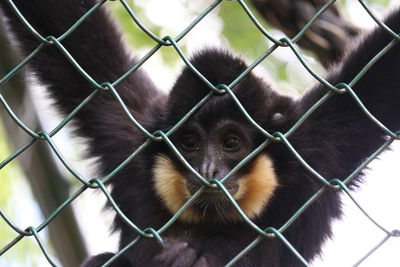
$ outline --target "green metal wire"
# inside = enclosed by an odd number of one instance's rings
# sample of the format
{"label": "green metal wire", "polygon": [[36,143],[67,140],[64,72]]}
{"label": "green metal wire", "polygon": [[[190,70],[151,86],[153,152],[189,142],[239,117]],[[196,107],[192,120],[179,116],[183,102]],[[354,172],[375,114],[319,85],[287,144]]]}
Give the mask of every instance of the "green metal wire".
{"label": "green metal wire", "polygon": [[[129,249],[134,249],[135,245],[143,239],[152,239],[163,245],[163,233],[177,221],[181,215],[202,193],[207,186],[221,190],[246,223],[255,231],[257,237],[232,259],[226,266],[232,266],[264,239],[276,239],[288,248],[303,265],[309,266],[303,257],[284,236],[285,231],[327,190],[339,190],[345,193],[372,223],[385,234],[385,238],[363,256],[354,266],[358,265],[391,238],[400,236],[400,230],[389,230],[368,214],[365,209],[352,195],[346,185],[359,174],[391,144],[400,138],[400,132],[393,132],[378,120],[364,105],[352,89],[363,75],[368,75],[368,70],[400,40],[399,36],[378,19],[364,1],[359,0],[361,5],[379,25],[393,37],[392,41],[371,60],[364,67],[348,84],[342,83],[332,85],[312,69],[295,45],[312,25],[336,0],[331,0],[325,3],[293,39],[285,38],[277,39],[265,30],[251,10],[243,0],[236,0],[249,19],[267,39],[273,42],[272,46],[266,50],[229,84],[213,84],[193,66],[178,44],[181,40],[217,7],[221,4],[222,0],[216,0],[207,7],[174,38],[170,36],[159,37],[148,29],[136,16],[125,0],[116,1],[112,4],[121,4],[134,23],[147,35],[154,40],[155,44],[142,58],[132,64],[128,71],[113,81],[95,81],[76,61],[62,43],[77,28],[96,10],[111,0],[101,0],[91,8],[69,28],[59,36],[42,36],[24,17],[11,0],[6,0],[18,18],[38,42],[38,46],[14,68],[0,78],[0,87],[6,83],[46,46],[55,46],[79,73],[93,87],[93,91],[67,116],[53,129],[48,132],[42,130],[35,132],[28,127],[15,114],[1,93],[0,102],[12,120],[30,137],[28,141],[0,163],[0,170],[37,142],[46,142],[55,153],[58,159],[73,176],[80,182],[81,186],[50,215],[36,227],[30,226],[24,230],[10,219],[0,207],[0,218],[16,233],[16,237],[8,242],[0,251],[1,256],[26,236],[33,236],[51,266],[57,266],[39,237],[39,232],[46,228],[59,213],[89,188],[102,192],[116,213],[137,236],[102,266],[109,266]],[[390,137],[386,142],[363,162],[347,177],[337,177],[333,179],[322,176],[309,165],[290,143],[288,139],[309,117],[333,95],[346,93],[350,95],[367,118]],[[141,230],[134,222],[136,218],[128,218],[114,200],[105,185],[152,142],[164,142],[185,168],[198,178],[202,185],[175,214],[157,230],[150,227]],[[278,229],[266,226],[258,226],[244,213],[225,187],[224,183],[250,161],[259,155],[269,145],[274,142],[281,142],[295,157],[300,164],[317,180],[321,183],[321,187]],[[179,152],[174,143],[170,140],[170,136],[177,130],[203,105],[212,98],[221,94],[228,94],[248,122],[265,137],[264,142],[242,160],[224,177],[220,180],[213,179],[207,180],[198,173]],[[114,88],[139,68],[163,46],[172,46],[185,64],[210,89],[209,93],[201,100],[170,129],[166,132],[159,130],[151,133],[140,124],[130,111]],[[279,47],[285,47],[294,54],[304,67],[316,80],[327,88],[327,92],[299,117],[286,133],[276,132],[270,133],[255,122],[237,98],[232,89],[257,66]],[[58,149],[52,138],[74,118],[75,114],[100,94],[110,94],[119,105],[129,120],[147,139],[114,169],[103,177],[84,177],[75,170]]]}
{"label": "green metal wire", "polygon": [[37,232],[33,227],[32,227],[27,228],[31,231],[37,242],[39,246],[46,258],[49,263],[53,266],[58,266],[49,254],[47,250],[43,244],[43,243],[40,238]]}

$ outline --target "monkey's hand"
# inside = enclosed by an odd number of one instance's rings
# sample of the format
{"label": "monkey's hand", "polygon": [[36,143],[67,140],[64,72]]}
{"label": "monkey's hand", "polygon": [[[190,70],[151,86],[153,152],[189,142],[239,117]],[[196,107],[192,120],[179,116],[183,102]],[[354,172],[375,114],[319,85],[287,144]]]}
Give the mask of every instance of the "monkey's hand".
{"label": "monkey's hand", "polygon": [[[116,254],[109,252],[101,254],[92,257],[85,261],[81,267],[97,267],[101,266],[106,263],[106,262]],[[124,255],[122,255],[116,259],[110,266],[113,267],[134,267]]]}
{"label": "monkey's hand", "polygon": [[183,267],[191,266],[196,267],[204,267],[219,266],[219,264],[215,264],[213,260],[212,262],[207,256],[201,255],[193,248],[191,248],[187,242],[180,241],[175,239],[165,239],[165,244],[163,249],[154,259],[154,266],[160,266]]}

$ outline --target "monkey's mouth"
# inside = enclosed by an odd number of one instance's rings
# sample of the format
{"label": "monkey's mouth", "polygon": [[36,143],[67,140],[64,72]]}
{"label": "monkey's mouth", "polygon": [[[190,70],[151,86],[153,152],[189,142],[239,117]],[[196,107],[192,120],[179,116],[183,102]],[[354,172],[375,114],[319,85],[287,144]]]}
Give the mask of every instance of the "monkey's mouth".
{"label": "monkey's mouth", "polygon": [[[227,195],[225,195],[223,191],[219,189],[208,188],[203,191],[193,203],[194,208],[201,210],[203,214],[210,212],[225,213],[233,207],[233,206]],[[232,185],[231,184],[224,186],[230,195],[234,197],[238,190],[238,186]],[[191,187],[191,191],[189,188],[189,192],[193,195],[197,190]]]}

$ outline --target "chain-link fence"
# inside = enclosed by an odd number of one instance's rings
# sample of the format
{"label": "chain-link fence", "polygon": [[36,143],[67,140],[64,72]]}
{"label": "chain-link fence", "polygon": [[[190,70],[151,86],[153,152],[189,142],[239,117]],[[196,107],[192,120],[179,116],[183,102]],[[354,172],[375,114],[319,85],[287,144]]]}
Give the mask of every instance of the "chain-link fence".
{"label": "chain-link fence", "polygon": [[[126,2],[122,0],[114,2],[123,6],[137,26],[157,43],[155,47],[144,56],[128,71],[116,80],[100,83],[92,78],[74,59],[64,47],[62,41],[78,27],[89,16],[108,1],[102,0],[96,4],[69,29],[60,36],[41,36],[18,11],[11,0],[3,1],[2,6],[7,4],[15,8],[16,14],[24,23],[26,27],[41,43],[30,55],[23,60],[0,80],[0,87],[4,84],[19,71],[47,45],[55,46],[69,61],[78,72],[96,89],[66,117],[59,125],[49,132],[43,130],[35,132],[16,116],[6,99],[0,94],[0,100],[4,108],[15,123],[30,136],[31,140],[19,148],[0,163],[0,169],[16,159],[33,145],[38,142],[46,142],[56,154],[59,160],[77,180],[81,183],[81,187],[77,190],[60,206],[38,226],[31,226],[23,230],[11,220],[4,211],[0,209],[1,218],[19,235],[0,250],[0,255],[4,254],[22,239],[27,236],[34,236],[37,242],[50,264],[56,266],[55,262],[37,234],[47,227],[58,215],[87,189],[94,189],[100,191],[104,194],[115,211],[138,235],[130,244],[123,248],[105,264],[109,265],[117,257],[129,249],[134,248],[135,244],[144,238],[153,238],[163,243],[163,234],[178,218],[182,213],[201,193],[208,186],[218,187],[227,197],[243,219],[258,233],[258,237],[229,262],[226,266],[232,266],[247,253],[266,238],[278,239],[291,250],[294,255],[305,265],[309,264],[284,236],[285,230],[298,218],[327,190],[340,190],[349,196],[363,213],[381,230],[385,233],[386,237],[362,258],[359,263],[367,257],[391,238],[400,236],[400,230],[387,229],[375,221],[353,197],[347,186],[371,161],[375,159],[395,140],[399,139],[399,132],[393,132],[382,123],[366,108],[352,89],[372,65],[376,62],[399,41],[400,37],[376,17],[364,1],[359,1],[361,7],[367,11],[379,26],[392,35],[393,41],[375,56],[349,83],[331,84],[311,68],[295,45],[303,36],[307,30],[335,1],[328,1],[303,28],[294,38],[288,38],[276,39],[262,26],[244,1],[236,0],[240,5],[254,24],[264,36],[273,42],[272,46],[267,50],[230,84],[216,85],[210,82],[193,66],[179,46],[179,41],[223,1],[217,0],[208,7],[176,37],[160,37],[151,32],[137,17]],[[387,141],[347,177],[328,180],[312,168],[295,149],[288,139],[309,117],[316,110],[335,94],[349,94],[354,100],[365,115],[388,135]],[[159,229],[148,228],[142,229],[135,225],[135,218],[128,219],[114,201],[105,185],[152,142],[164,142],[183,164],[201,180],[204,186],[187,201],[175,215]],[[272,142],[281,142],[297,158],[298,162],[323,184],[319,191],[314,194],[287,222],[278,229],[271,227],[263,229],[258,226],[251,220],[245,214],[223,184],[229,177],[253,158],[257,156]],[[246,157],[221,180],[212,179],[207,180],[196,172],[179,152],[174,143],[170,140],[170,136],[204,104],[215,94],[228,94],[249,122],[265,137],[265,141]],[[106,176],[98,178],[82,177],[70,164],[60,152],[52,139],[74,116],[82,108],[99,94],[99,92],[111,94],[130,119],[131,123],[145,135],[149,138],[116,168]],[[210,93],[189,111],[176,125],[166,132],[159,130],[151,133],[141,125],[131,113],[115,88],[119,84],[137,69],[163,46],[172,46],[179,55],[184,63],[210,88]],[[307,71],[320,83],[330,90],[306,112],[301,117],[288,131],[270,133],[257,124],[238,100],[231,88],[238,84],[243,78],[266,58],[274,52],[279,47],[287,47],[298,59]]]}

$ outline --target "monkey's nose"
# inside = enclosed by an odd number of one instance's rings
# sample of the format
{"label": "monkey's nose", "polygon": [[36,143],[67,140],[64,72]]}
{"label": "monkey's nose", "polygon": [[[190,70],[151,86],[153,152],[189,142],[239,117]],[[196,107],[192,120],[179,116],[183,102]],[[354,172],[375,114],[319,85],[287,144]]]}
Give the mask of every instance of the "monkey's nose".
{"label": "monkey's nose", "polygon": [[211,162],[204,162],[201,167],[200,172],[200,173],[205,179],[209,180],[213,178],[216,178],[217,173],[217,169],[215,163]]}

